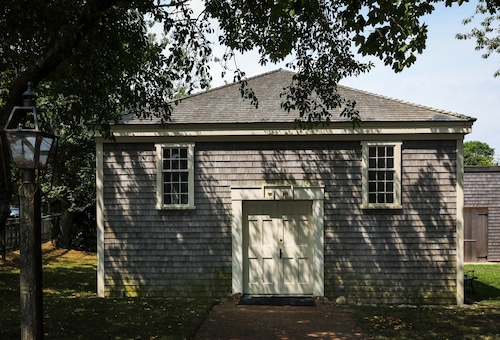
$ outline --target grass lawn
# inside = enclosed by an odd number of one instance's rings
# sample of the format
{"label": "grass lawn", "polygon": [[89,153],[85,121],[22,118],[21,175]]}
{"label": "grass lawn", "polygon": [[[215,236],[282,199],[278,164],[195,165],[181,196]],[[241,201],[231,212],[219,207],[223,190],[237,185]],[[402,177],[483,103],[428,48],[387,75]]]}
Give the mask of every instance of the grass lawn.
{"label": "grass lawn", "polygon": [[[96,296],[96,254],[53,249],[49,244],[44,244],[43,277],[44,329],[45,339],[182,339],[191,338],[215,302],[214,300],[187,299],[125,298],[115,299],[103,299]],[[9,254],[5,264],[0,259],[0,339],[20,339],[19,299],[19,283],[18,254]]]}
{"label": "grass lawn", "polygon": [[[96,258],[95,254],[53,249],[49,244],[45,244],[43,272],[44,288],[44,330],[46,339],[180,339],[191,338],[216,301],[212,300],[188,299],[124,298],[116,299],[104,299],[96,297]],[[467,288],[466,297],[469,304],[462,307],[450,306],[415,307],[367,306],[351,306],[347,309],[360,325],[375,339],[500,339],[500,264],[487,264],[483,265],[466,265],[466,270],[475,270],[478,281],[474,283],[475,293]],[[19,300],[19,256],[15,253],[8,256],[6,263],[0,263],[0,339],[20,339]]]}
{"label": "grass lawn", "polygon": [[378,307],[368,306],[351,307],[347,309],[360,325],[375,339],[500,339],[500,264],[488,264],[480,265],[465,265],[465,270],[473,270],[478,279],[474,284],[474,292],[467,286],[466,291],[466,305],[462,307],[450,306],[414,307],[376,306]]}

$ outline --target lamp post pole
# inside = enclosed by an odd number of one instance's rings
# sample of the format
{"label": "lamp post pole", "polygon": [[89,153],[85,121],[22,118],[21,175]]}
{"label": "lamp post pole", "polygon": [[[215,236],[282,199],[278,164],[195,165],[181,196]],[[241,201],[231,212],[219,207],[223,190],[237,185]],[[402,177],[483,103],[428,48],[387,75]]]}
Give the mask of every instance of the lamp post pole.
{"label": "lamp post pole", "polygon": [[41,195],[38,180],[39,170],[46,167],[56,136],[40,131],[38,122],[36,102],[35,101],[36,95],[32,88],[34,83],[29,82],[27,91],[23,95],[23,105],[14,107],[2,133],[7,143],[14,167],[21,169],[23,179],[20,188],[20,299],[21,334],[21,340],[38,340],[44,337],[43,326],[42,270],[41,231]]}
{"label": "lamp post pole", "polygon": [[[20,299],[21,325],[21,340],[43,339],[43,310],[42,265],[41,236],[41,196],[36,177],[38,169],[35,168],[31,169],[22,169],[22,175],[23,179],[20,189]],[[32,107],[36,107],[35,97],[35,93],[29,89],[24,95],[23,106]]]}
{"label": "lamp post pole", "polygon": [[[21,340],[43,339],[43,307],[42,284],[42,262],[41,239],[40,195],[37,183],[23,182],[20,188],[20,270],[20,302],[21,324]],[[35,171],[33,170],[22,170],[25,171]]]}

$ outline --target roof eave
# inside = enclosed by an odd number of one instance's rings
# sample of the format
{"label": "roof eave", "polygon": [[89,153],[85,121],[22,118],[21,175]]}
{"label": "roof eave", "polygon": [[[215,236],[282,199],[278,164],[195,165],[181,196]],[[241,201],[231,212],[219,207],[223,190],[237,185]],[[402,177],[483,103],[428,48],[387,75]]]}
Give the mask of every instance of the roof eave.
{"label": "roof eave", "polygon": [[319,126],[309,129],[302,129],[295,123],[262,123],[228,124],[168,124],[163,127],[156,125],[121,125],[112,127],[112,131],[115,138],[149,138],[153,137],[176,138],[198,138],[225,139],[233,137],[270,137],[307,138],[321,139],[327,136],[350,136],[359,139],[363,136],[371,136],[432,135],[438,136],[449,135],[465,135],[472,131],[473,120],[459,121],[410,122],[362,122],[359,127],[354,127],[351,122],[336,122],[326,126]]}

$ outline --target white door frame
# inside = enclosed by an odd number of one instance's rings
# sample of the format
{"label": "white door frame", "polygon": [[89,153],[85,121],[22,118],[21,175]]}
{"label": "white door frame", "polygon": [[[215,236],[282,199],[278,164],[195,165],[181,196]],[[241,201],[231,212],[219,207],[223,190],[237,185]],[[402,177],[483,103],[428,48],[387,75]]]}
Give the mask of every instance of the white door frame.
{"label": "white door frame", "polygon": [[232,293],[243,293],[244,282],[243,281],[243,257],[243,201],[258,200],[307,200],[312,201],[313,235],[314,235],[313,248],[313,296],[324,296],[324,186],[320,185],[301,186],[289,185],[276,185],[268,184],[261,186],[245,186],[231,187],[232,211]]}

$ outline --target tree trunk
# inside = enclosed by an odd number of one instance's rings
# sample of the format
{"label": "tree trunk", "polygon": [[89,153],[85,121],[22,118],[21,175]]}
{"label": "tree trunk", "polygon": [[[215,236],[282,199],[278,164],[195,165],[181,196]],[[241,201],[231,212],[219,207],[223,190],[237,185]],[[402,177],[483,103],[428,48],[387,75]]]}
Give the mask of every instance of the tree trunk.
{"label": "tree trunk", "polygon": [[[6,221],[9,216],[10,212],[9,204],[12,194],[12,188],[10,174],[10,159],[8,150],[5,142],[2,135],[0,135],[0,229],[2,232],[1,234],[0,247],[2,257],[5,261],[6,252],[6,248],[4,234],[6,226]],[[3,129],[3,124],[1,124],[0,129]]]}
{"label": "tree trunk", "polygon": [[74,213],[68,210],[69,206],[66,201],[61,201],[61,209],[60,232],[57,243],[59,247],[67,249],[71,249],[71,236],[72,228],[74,217]]}

